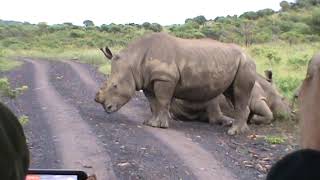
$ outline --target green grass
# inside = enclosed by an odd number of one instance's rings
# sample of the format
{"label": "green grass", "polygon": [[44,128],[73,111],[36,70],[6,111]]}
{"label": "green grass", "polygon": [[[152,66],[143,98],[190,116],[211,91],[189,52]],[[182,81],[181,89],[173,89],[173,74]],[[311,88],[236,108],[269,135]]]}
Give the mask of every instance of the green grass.
{"label": "green grass", "polygon": [[285,138],[277,136],[266,136],[265,139],[266,142],[270,144],[281,144],[285,142]]}
{"label": "green grass", "polygon": [[[107,60],[99,49],[81,49],[83,50],[75,49],[48,49],[47,48],[40,50],[41,49],[27,50],[7,50],[7,52],[8,56],[15,57],[26,57],[39,59],[46,60],[73,60],[93,65],[99,67],[99,71],[105,74],[109,74],[111,69],[109,60]],[[119,52],[122,47],[118,46],[110,48],[114,54],[115,53]]]}
{"label": "green grass", "polygon": [[109,74],[111,71],[111,64],[110,63],[106,63],[106,64],[101,65],[98,70],[100,70],[98,71],[104,74]]}
{"label": "green grass", "polygon": [[0,58],[0,72],[4,72],[9,71],[22,65],[23,63],[19,61],[17,61],[10,59],[4,58]]}
{"label": "green grass", "polygon": [[3,97],[8,97],[13,99],[14,98],[20,95],[26,91],[28,90],[28,86],[24,85],[20,87],[15,88],[13,89],[9,80],[5,77],[1,78],[0,79],[0,98]]}
{"label": "green grass", "polygon": [[23,115],[19,117],[19,121],[22,126],[26,126],[24,125],[28,124],[29,120],[29,117],[25,115]]}
{"label": "green grass", "polygon": [[16,61],[11,58],[9,58],[6,50],[2,49],[0,49],[0,72],[4,72],[12,70],[15,68],[16,68],[22,65],[23,63],[19,61]]}
{"label": "green grass", "polygon": [[247,51],[255,61],[257,65],[257,70],[259,73],[264,74],[263,71],[267,69],[272,69],[274,81],[276,85],[280,90],[282,94],[291,99],[294,92],[304,78],[306,73],[307,65],[312,56],[320,49],[320,43],[310,43],[291,45],[280,42],[275,43],[269,43],[257,45],[254,45],[246,49]]}

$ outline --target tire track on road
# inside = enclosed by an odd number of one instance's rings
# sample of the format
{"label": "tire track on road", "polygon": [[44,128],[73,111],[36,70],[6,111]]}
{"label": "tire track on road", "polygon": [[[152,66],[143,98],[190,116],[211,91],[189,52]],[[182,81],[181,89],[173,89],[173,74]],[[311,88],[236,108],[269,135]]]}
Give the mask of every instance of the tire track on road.
{"label": "tire track on road", "polygon": [[35,70],[34,72],[35,82],[38,99],[44,110],[45,110],[44,114],[48,123],[53,133],[57,138],[56,143],[62,158],[63,168],[71,169],[74,168],[83,170],[90,173],[94,173],[101,179],[108,179],[112,180],[116,178],[110,162],[110,158],[100,145],[98,141],[88,126],[83,120],[75,108],[65,102],[63,98],[57,93],[50,83],[48,76],[48,66],[47,62],[42,62],[31,60],[24,60],[33,64]]}
{"label": "tire track on road", "polygon": [[[232,173],[230,172],[208,152],[201,147],[197,144],[193,142],[189,139],[182,133],[172,129],[160,129],[148,127],[142,127],[148,132],[153,135],[157,138],[164,144],[168,145],[173,151],[177,153],[179,157],[183,160],[192,171],[195,176],[199,179],[214,179],[227,180],[236,179]],[[141,109],[134,106],[131,100],[128,104],[121,108],[118,112],[127,117],[137,123],[142,123],[141,117],[147,117],[151,115]],[[99,87],[97,83],[92,78],[89,72],[79,64],[68,61],[64,61],[67,63],[78,73],[83,82],[93,90],[97,90]]]}

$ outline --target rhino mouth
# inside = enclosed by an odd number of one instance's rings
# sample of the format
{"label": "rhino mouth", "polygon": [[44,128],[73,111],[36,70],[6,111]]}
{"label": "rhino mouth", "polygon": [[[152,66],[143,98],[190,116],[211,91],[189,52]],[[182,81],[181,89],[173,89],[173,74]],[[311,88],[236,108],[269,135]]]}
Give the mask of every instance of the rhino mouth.
{"label": "rhino mouth", "polygon": [[111,113],[118,111],[118,109],[119,109],[117,105],[108,104],[104,104],[103,102],[103,107],[106,113],[110,114]]}

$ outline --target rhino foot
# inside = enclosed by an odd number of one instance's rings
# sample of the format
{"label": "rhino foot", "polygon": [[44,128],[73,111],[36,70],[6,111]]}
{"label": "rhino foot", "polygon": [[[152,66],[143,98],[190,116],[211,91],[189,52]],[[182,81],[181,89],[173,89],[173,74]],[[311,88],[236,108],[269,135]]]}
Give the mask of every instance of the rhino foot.
{"label": "rhino foot", "polygon": [[168,128],[169,126],[169,121],[168,117],[162,116],[157,116],[159,117],[154,117],[149,120],[144,121],[144,125],[151,126],[151,127],[164,128]]}
{"label": "rhino foot", "polygon": [[237,125],[233,124],[233,125],[228,131],[228,135],[233,135],[231,136],[238,134],[244,133],[250,130],[249,129],[249,128],[247,124],[245,124],[242,126]]}
{"label": "rhino foot", "polygon": [[222,122],[222,126],[228,127],[232,126],[233,122],[233,120],[227,120]]}
{"label": "rhino foot", "polygon": [[229,127],[233,124],[234,120],[235,119],[226,116],[222,116],[222,117],[216,120],[209,119],[209,123],[213,124],[217,124],[221,125],[225,127]]}
{"label": "rhino foot", "polygon": [[255,115],[254,115],[252,119],[251,118],[250,122],[255,124],[258,125],[266,124],[267,125],[272,123],[272,118],[274,117],[267,118],[269,117],[263,117]]}
{"label": "rhino foot", "polygon": [[234,120],[235,119],[225,116],[224,116],[222,120],[222,126],[229,127],[233,124]]}

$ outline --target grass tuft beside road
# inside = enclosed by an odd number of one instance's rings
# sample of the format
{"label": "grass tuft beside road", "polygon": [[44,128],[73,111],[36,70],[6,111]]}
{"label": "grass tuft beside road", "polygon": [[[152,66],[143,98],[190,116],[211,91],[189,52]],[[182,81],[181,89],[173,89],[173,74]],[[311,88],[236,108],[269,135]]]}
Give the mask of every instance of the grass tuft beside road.
{"label": "grass tuft beside road", "polygon": [[4,72],[9,71],[22,65],[23,63],[19,61],[17,61],[10,59],[4,58],[0,58],[0,72]]}

